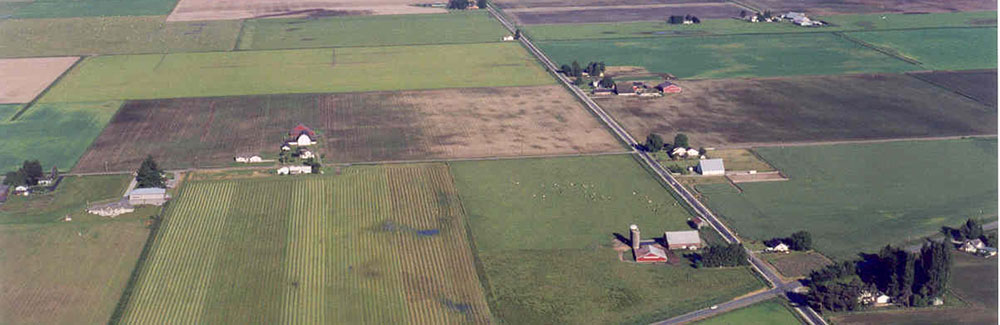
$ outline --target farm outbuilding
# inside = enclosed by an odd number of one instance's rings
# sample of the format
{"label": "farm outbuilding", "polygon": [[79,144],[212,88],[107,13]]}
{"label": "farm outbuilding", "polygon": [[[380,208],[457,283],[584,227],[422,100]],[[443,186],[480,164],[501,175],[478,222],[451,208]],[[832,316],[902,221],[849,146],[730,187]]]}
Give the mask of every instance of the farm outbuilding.
{"label": "farm outbuilding", "polygon": [[703,175],[708,176],[720,176],[725,175],[725,171],[723,159],[706,159],[700,161],[698,167],[699,172]]}
{"label": "farm outbuilding", "polygon": [[665,81],[654,87],[658,90],[664,93],[678,93],[682,92],[682,88],[668,81]]}
{"label": "farm outbuilding", "polygon": [[668,261],[668,259],[666,251],[658,245],[654,244],[648,244],[644,243],[640,248],[635,251],[635,258],[636,262],[641,263],[664,263]]}
{"label": "farm outbuilding", "polygon": [[166,192],[166,188],[140,188],[131,191],[128,195],[128,203],[132,205],[161,205],[171,198]]}
{"label": "farm outbuilding", "polygon": [[672,231],[664,232],[664,239],[668,249],[696,249],[701,248],[703,244],[700,238],[700,233],[696,230],[689,230],[687,231]]}

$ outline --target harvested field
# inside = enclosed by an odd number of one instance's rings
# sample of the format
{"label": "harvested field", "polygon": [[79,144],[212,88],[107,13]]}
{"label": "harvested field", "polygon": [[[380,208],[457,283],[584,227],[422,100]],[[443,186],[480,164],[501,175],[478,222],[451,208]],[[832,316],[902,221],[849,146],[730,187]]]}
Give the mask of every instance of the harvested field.
{"label": "harvested field", "polygon": [[603,61],[609,66],[641,66],[654,73],[669,73],[679,78],[698,78],[768,77],[801,75],[822,75],[879,72],[899,72],[915,70],[921,68],[830,33],[787,33],[778,35],[733,35],[706,37],[671,37],[537,42],[538,46],[554,60],[560,64],[568,64],[575,60],[580,62]]}
{"label": "harvested field", "polygon": [[[247,152],[271,154],[276,152],[289,129],[302,122],[322,133],[319,140],[325,162],[348,162],[583,153],[625,150],[572,96],[559,86],[476,88],[422,91],[328,94],[253,96],[140,101],[129,101],[84,156],[76,171],[129,170],[135,168],[148,153],[154,155],[162,166],[173,168],[197,166],[225,166],[238,153]],[[134,141],[120,141],[127,136]]]}
{"label": "harvested field", "polygon": [[97,102],[88,103],[35,104],[15,120],[0,120],[0,156],[0,170],[7,171],[16,169],[25,160],[38,159],[47,171],[53,164],[62,170],[68,170],[74,166],[80,157],[105,126],[121,105],[121,102]]}
{"label": "harvested field", "polygon": [[997,94],[998,84],[998,77],[997,70],[970,71],[939,71],[927,73],[913,73],[912,76],[945,88],[984,104],[995,108],[998,104]]}
{"label": "harvested field", "polygon": [[272,94],[346,92],[390,90],[543,85],[554,85],[554,79],[517,43],[486,43],[480,44],[381,47],[192,53],[177,53],[162,55],[131,55],[91,57],[84,60],[42,98],[46,102],[68,102],[116,99],[148,99]]}
{"label": "harvested field", "polygon": [[308,16],[319,17],[330,16],[363,15],[414,14],[427,13],[443,13],[448,12],[443,8],[418,7],[413,5],[427,2],[419,0],[370,0],[366,1],[352,0],[347,1],[313,0],[179,0],[177,5],[168,17],[168,21],[234,20],[239,19],[275,17],[297,17]]}
{"label": "harvested field", "polygon": [[474,43],[500,42],[502,37],[509,34],[497,21],[483,11],[457,11],[446,14],[365,16],[359,17],[334,17],[299,19],[256,19],[246,21],[240,39],[239,49],[272,49],[365,46]]}
{"label": "harvested field", "polygon": [[7,324],[102,324],[108,322],[124,289],[148,234],[141,221],[131,218],[91,222],[78,222],[53,224],[7,225],[0,226],[0,272],[0,287],[3,293],[0,298],[0,322]]}
{"label": "harvested field", "polygon": [[444,164],[349,167],[338,176],[271,177],[217,181],[190,181],[169,208],[155,243],[122,318],[124,323],[146,323],[167,318],[182,323],[292,323],[343,324],[368,323],[389,324],[412,323],[444,324],[463,323],[488,323],[492,318],[477,276],[473,254],[467,241],[465,219],[448,169]]}
{"label": "harvested field", "polygon": [[997,27],[985,27],[983,28],[953,28],[858,32],[844,33],[849,38],[859,40],[892,55],[919,62],[923,70],[954,70],[993,69],[997,68]]}
{"label": "harvested field", "polygon": [[65,71],[71,67],[79,58],[75,57],[53,57],[45,58],[0,59],[0,104],[17,103],[28,103],[43,91]]}
{"label": "harvested field", "polygon": [[767,182],[776,181],[784,181],[789,180],[776,171],[752,174],[740,172],[738,173],[731,173],[727,171],[726,177],[733,183]]}
{"label": "harvested field", "polygon": [[188,22],[169,23],[164,21],[165,16],[145,16],[141,17],[104,17],[41,19],[18,19],[0,20],[0,57],[22,57],[115,54],[130,54],[211,51],[227,51],[233,48],[241,23],[236,21]]}
{"label": "harvested field", "polygon": [[802,230],[810,231],[817,251],[834,259],[849,258],[862,251],[874,251],[887,244],[896,244],[910,241],[940,232],[941,226],[957,224],[969,218],[986,219],[995,218],[997,214],[997,139],[970,139],[931,141],[902,141],[885,143],[755,148],[756,152],[790,178],[786,182],[740,183],[741,192],[726,184],[709,184],[696,186],[706,199],[706,205],[748,240],[764,240]]}
{"label": "harvested field", "polygon": [[997,132],[997,110],[923,81],[904,75],[880,75],[826,76],[765,79],[740,79],[685,81],[677,82],[685,91],[658,99],[625,98],[617,97],[602,101],[602,105],[635,137],[644,138],[650,132],[670,135],[682,131],[690,136],[692,145],[706,147],[761,143],[814,141],[993,134]]}
{"label": "harvested field", "polygon": [[832,261],[818,253],[812,251],[804,252],[793,251],[788,253],[767,253],[761,255],[784,276],[790,278],[795,278],[808,276],[813,270],[817,270],[829,264],[832,264]]}
{"label": "harvested field", "polygon": [[648,323],[712,305],[764,287],[747,268],[695,269],[684,263],[677,265],[643,265],[621,262],[611,245],[615,235],[627,232],[629,223],[638,223],[645,236],[654,237],[661,231],[690,229],[686,224],[687,212],[631,155],[614,156],[457,162],[449,163],[469,218],[469,224],[483,269],[481,278],[487,291],[493,313],[505,323],[530,324]]}
{"label": "harvested field", "polygon": [[554,8],[563,7],[594,7],[611,6],[634,5],[649,5],[672,4],[699,3],[722,3],[726,0],[501,0],[494,3],[503,9],[550,7]]}
{"label": "harvested field", "polygon": [[[170,12],[178,0],[25,0],[22,4],[17,6],[13,11],[13,18],[52,18],[98,16],[139,16],[164,15]],[[4,0],[1,4],[7,4],[9,0]]]}
{"label": "harvested field", "polygon": [[762,10],[767,9],[777,12],[797,11],[809,13],[815,15],[842,14],[871,13],[913,13],[936,12],[979,11],[997,10],[996,1],[959,0],[925,1],[903,0],[893,0],[889,1],[881,0],[746,0],[747,3]]}
{"label": "harvested field", "polygon": [[633,21],[661,21],[672,15],[693,15],[702,19],[725,18],[738,17],[739,13],[743,8],[730,3],[693,3],[689,4],[630,6],[596,7],[537,8],[521,9],[512,9],[504,11],[520,24],[560,24],[583,23],[626,22]]}

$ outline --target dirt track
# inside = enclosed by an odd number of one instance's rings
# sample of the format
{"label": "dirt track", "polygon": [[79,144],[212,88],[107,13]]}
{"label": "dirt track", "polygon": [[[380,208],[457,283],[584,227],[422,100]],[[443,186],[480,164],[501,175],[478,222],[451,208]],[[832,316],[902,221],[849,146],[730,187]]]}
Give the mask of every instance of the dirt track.
{"label": "dirt track", "polygon": [[77,61],[78,57],[48,57],[46,58],[34,58],[0,59],[0,104],[13,103],[26,103],[31,101]]}

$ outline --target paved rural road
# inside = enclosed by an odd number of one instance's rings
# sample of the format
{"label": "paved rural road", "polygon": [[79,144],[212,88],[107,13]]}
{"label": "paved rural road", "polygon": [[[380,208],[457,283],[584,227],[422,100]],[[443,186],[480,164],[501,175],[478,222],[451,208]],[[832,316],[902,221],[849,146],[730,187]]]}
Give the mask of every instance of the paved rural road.
{"label": "paved rural road", "polygon": [[[522,34],[519,40],[532,54],[568,88],[610,129],[623,141],[667,184],[701,217],[717,230],[728,243],[740,243],[738,237],[700,202],[654,159],[647,152],[635,150],[639,143],[586,94],[572,83],[567,77],[557,72],[558,68],[549,58],[532,43],[528,37]],[[752,267],[766,279],[774,289],[768,291],[782,292],[787,293],[801,286],[798,282],[785,283],[771,267],[761,260],[752,252],[747,250]],[[742,304],[748,304],[770,296],[763,294],[746,297],[727,302],[729,308],[705,309],[687,315],[681,316],[686,318],[664,320],[665,324],[681,323],[714,315],[731,309]],[[797,306],[796,310],[811,324],[827,324],[823,318],[811,308],[807,306]],[[517,30],[491,3],[488,7],[490,13],[507,29],[513,33]]]}

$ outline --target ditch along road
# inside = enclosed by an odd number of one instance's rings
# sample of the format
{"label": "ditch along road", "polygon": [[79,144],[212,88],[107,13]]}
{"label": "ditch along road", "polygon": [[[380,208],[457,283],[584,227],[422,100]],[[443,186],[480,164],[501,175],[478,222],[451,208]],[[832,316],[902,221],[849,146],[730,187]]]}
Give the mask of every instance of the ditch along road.
{"label": "ditch along road", "polygon": [[[693,210],[698,216],[705,220],[729,243],[741,243],[740,239],[723,223],[685,188],[653,158],[646,151],[636,150],[639,143],[607,113],[579,88],[573,85],[570,79],[559,73],[556,64],[534,45],[528,37],[522,34],[519,40],[551,73],[582,102],[619,138],[627,144],[637,156],[653,170],[657,176],[679,195]],[[707,308],[657,323],[658,324],[678,324],[709,317],[780,294],[787,295],[802,286],[798,281],[784,282],[773,268],[747,248],[748,259],[753,269],[767,281],[773,289],[760,293],[731,301],[715,308]],[[804,321],[812,325],[826,325],[826,321],[814,310],[807,306],[800,305],[794,307]],[[516,33],[517,29],[511,22],[490,3],[488,7],[489,12],[511,33]]]}

